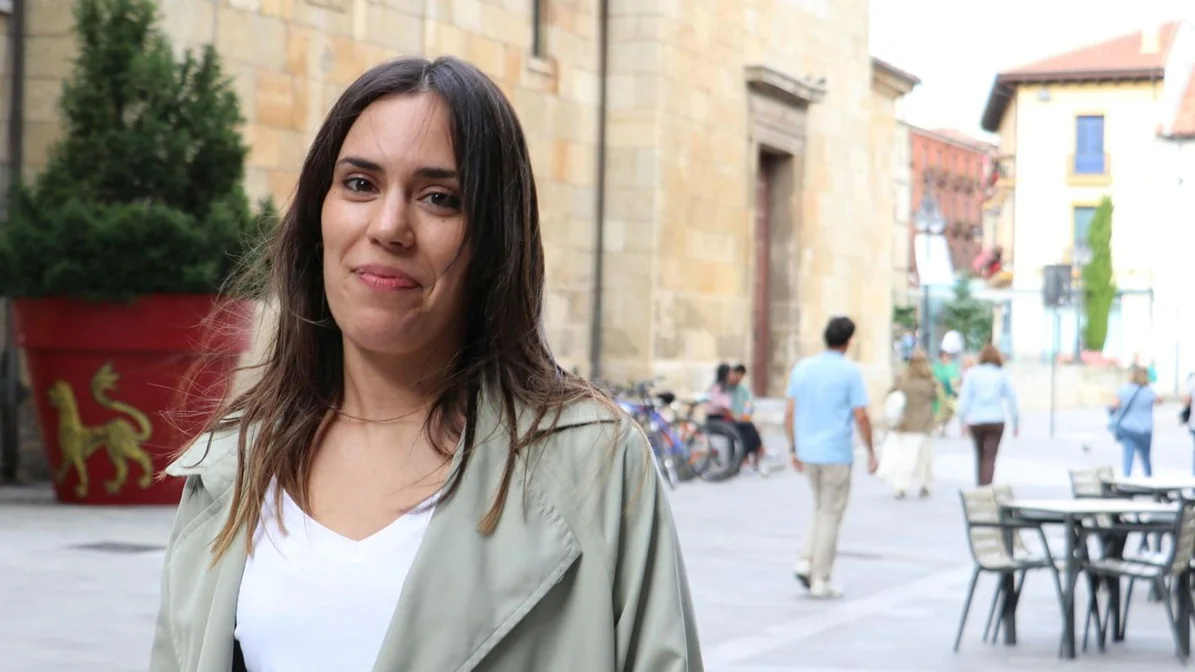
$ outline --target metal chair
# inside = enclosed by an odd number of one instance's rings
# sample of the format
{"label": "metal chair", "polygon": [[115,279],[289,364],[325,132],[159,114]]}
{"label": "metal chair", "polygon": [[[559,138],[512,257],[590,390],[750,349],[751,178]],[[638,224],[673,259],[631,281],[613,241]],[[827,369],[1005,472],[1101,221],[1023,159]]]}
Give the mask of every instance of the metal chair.
{"label": "metal chair", "polygon": [[[1107,580],[1115,581],[1128,580],[1120,626],[1122,635],[1127,621],[1133,586],[1140,580],[1150,581],[1155,586],[1163,585],[1169,580],[1172,590],[1162,601],[1164,605],[1174,638],[1178,657],[1185,660],[1189,657],[1189,638],[1184,638],[1179,627],[1190,630],[1190,619],[1195,616],[1195,608],[1189,583],[1192,572],[1192,560],[1195,556],[1195,501],[1181,500],[1180,511],[1173,528],[1173,540],[1165,562],[1156,562],[1149,558],[1107,558],[1089,559],[1084,564],[1084,571]],[[1107,632],[1108,619],[1104,618],[1104,626],[1100,630],[1100,646],[1103,650]],[[1180,625],[1175,613],[1176,602],[1186,613]],[[1099,610],[1098,600],[1093,609]]]}
{"label": "metal chair", "polygon": [[[1072,470],[1068,472],[1073,496],[1078,499],[1085,498],[1106,498],[1115,496],[1109,484],[1115,473],[1111,467],[1101,467],[1096,469]],[[1088,518],[1100,532],[1089,536],[1098,544],[1099,556],[1121,555],[1127,543],[1127,532],[1111,532],[1117,522],[1115,518],[1106,514],[1100,514]],[[1148,537],[1143,537],[1139,551],[1149,551]]]}
{"label": "metal chair", "polygon": [[[1007,605],[1011,599],[1014,608],[1026,575],[1030,570],[1047,570],[1052,576],[1060,607],[1064,605],[1062,589],[1057,561],[1052,556],[1042,528],[1039,524],[1002,520],[996,488],[984,487],[960,493],[965,519],[970,550],[975,564],[954,644],[954,651],[958,651],[979,578],[982,573],[997,574],[1001,579],[993,603],[993,609],[989,616],[989,627],[997,604]],[[1018,537],[1022,531],[1031,531],[1037,534],[1042,547],[1040,554],[1033,554]],[[1000,497],[1011,496],[1011,490],[1003,488]],[[1011,591],[1007,588],[1010,579],[1016,581]],[[997,631],[1003,618],[996,623]]]}
{"label": "metal chair", "polygon": [[1068,472],[1072,493],[1075,498],[1101,498],[1107,496],[1107,482],[1113,478],[1115,473],[1112,467],[1106,466],[1092,469],[1072,470]]}
{"label": "metal chair", "polygon": [[[1171,517],[1147,516],[1143,517],[1131,516],[1120,522],[1110,515],[1097,515],[1088,519],[1098,531],[1085,537],[1094,541],[1097,547],[1097,556],[1122,558],[1129,546],[1128,539],[1130,532],[1141,532],[1141,539],[1137,546],[1137,554],[1148,562],[1152,557],[1154,562],[1165,560],[1161,549],[1161,539],[1151,527],[1155,528],[1160,524],[1169,530],[1176,521]],[[1073,470],[1068,473],[1071,484],[1072,493],[1075,498],[1104,498],[1118,495],[1110,484],[1116,474],[1111,466],[1106,466],[1093,469]],[[1150,601],[1161,601],[1162,590],[1156,586],[1150,592]]]}

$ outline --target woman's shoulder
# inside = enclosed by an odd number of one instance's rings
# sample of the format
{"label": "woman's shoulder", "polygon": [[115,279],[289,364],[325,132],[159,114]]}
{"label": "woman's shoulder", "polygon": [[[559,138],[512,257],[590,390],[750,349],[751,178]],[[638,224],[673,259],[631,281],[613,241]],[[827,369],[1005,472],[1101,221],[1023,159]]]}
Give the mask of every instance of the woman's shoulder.
{"label": "woman's shoulder", "polygon": [[237,470],[238,446],[243,427],[234,421],[224,426],[208,431],[197,436],[186,449],[169,464],[164,471],[167,476],[183,478],[197,478],[208,491],[216,493],[231,485],[235,479]]}
{"label": "woman's shoulder", "polygon": [[556,427],[534,446],[526,461],[529,477],[527,484],[544,496],[565,519],[584,544],[592,543],[609,552],[607,533],[620,528],[625,517],[644,514],[643,507],[651,508],[662,487],[654,464],[651,447],[643,430],[630,416],[615,405],[604,400],[587,400],[567,405],[562,409]]}
{"label": "woman's shoulder", "polygon": [[596,445],[621,446],[637,437],[643,438],[638,426],[624,410],[611,401],[599,398],[592,398],[567,403],[557,410],[546,413],[539,426],[544,433],[543,444],[551,447],[550,452],[565,458],[589,455],[591,447]]}
{"label": "woman's shoulder", "polygon": [[644,433],[628,414],[615,404],[603,399],[588,399],[567,404],[557,412],[547,413],[540,427],[546,432],[536,448],[535,463],[547,468],[550,480],[568,492],[577,492],[580,485],[589,490],[603,479],[617,479],[622,475],[644,472],[644,466],[651,469],[649,444]]}

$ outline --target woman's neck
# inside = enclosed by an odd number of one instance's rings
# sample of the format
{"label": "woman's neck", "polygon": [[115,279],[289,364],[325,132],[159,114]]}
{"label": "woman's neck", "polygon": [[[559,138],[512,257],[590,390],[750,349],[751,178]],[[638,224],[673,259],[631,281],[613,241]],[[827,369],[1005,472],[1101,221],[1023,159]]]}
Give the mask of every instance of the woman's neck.
{"label": "woman's neck", "polygon": [[362,350],[347,342],[344,346],[343,380],[344,394],[340,411],[348,416],[376,422],[409,417],[423,417],[440,390],[451,360],[432,353],[421,353],[416,356],[391,356]]}

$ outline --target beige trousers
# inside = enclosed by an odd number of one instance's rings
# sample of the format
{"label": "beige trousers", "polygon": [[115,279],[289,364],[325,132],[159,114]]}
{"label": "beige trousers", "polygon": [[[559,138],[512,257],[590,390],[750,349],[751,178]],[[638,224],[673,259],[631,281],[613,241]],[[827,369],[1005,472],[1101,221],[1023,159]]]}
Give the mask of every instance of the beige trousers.
{"label": "beige trousers", "polygon": [[827,465],[805,464],[805,470],[814,496],[814,510],[812,520],[806,535],[802,559],[809,563],[811,581],[829,581],[836,555],[839,530],[849,498],[851,481],[851,465],[831,464]]}

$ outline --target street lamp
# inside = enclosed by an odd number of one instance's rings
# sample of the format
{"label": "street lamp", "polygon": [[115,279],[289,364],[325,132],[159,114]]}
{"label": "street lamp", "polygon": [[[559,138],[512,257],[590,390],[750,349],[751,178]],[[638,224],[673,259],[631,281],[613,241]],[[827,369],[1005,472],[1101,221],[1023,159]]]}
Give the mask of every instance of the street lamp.
{"label": "street lamp", "polygon": [[932,172],[927,170],[924,175],[924,182],[921,203],[914,217],[915,230],[924,238],[924,254],[922,262],[918,264],[918,277],[922,295],[922,314],[921,325],[923,349],[927,354],[931,352],[931,341],[932,321],[930,313],[930,299],[927,279],[929,275],[930,257],[932,253],[931,240],[933,236],[942,234],[945,230],[945,223],[937,202],[932,193]]}
{"label": "street lamp", "polygon": [[1084,307],[1081,275],[1083,267],[1090,263],[1092,256],[1091,250],[1085,245],[1076,245],[1073,251],[1072,261],[1071,302],[1075,320],[1075,331],[1073,355],[1073,363],[1077,364],[1081,362],[1082,349],[1081,336],[1082,312]]}

